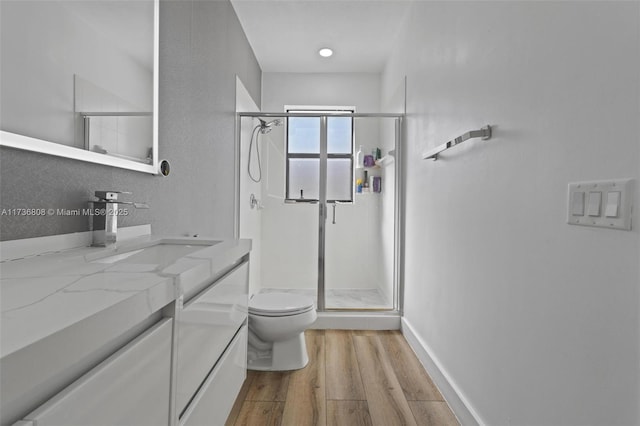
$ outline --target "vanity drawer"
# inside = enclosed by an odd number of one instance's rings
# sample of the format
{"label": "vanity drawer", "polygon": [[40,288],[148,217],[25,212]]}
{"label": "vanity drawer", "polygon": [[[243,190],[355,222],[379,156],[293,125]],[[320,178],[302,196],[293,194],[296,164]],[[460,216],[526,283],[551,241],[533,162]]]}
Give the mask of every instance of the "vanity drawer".
{"label": "vanity drawer", "polygon": [[172,319],[164,319],[93,369],[25,418],[26,424],[30,422],[39,426],[59,426],[146,425],[153,426],[169,424],[170,379],[171,361]]}
{"label": "vanity drawer", "polygon": [[247,349],[247,326],[245,325],[238,333],[231,343],[218,363],[206,380],[185,411],[180,420],[180,426],[191,426],[224,425],[246,377]]}
{"label": "vanity drawer", "polygon": [[193,396],[223,353],[238,330],[246,322],[248,307],[248,263],[244,262],[188,302],[180,313],[178,323],[178,358],[176,407],[178,413],[182,413]]}

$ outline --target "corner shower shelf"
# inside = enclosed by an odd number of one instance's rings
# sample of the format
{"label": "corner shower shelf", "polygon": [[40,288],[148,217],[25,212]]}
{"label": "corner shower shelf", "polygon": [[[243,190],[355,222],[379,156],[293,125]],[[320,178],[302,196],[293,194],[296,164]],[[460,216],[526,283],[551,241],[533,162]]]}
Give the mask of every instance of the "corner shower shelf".
{"label": "corner shower shelf", "polygon": [[381,167],[385,167],[389,165],[395,161],[393,160],[395,160],[393,155],[386,155],[380,159],[376,160],[376,167],[380,168]]}

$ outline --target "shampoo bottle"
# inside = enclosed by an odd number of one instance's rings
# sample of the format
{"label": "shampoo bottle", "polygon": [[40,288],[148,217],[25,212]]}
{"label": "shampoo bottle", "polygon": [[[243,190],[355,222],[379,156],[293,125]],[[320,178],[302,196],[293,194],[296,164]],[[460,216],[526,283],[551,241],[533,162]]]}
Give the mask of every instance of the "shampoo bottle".
{"label": "shampoo bottle", "polygon": [[363,159],[362,144],[361,146],[360,144],[359,149],[356,154],[355,163],[355,167],[358,168],[362,168],[363,166]]}

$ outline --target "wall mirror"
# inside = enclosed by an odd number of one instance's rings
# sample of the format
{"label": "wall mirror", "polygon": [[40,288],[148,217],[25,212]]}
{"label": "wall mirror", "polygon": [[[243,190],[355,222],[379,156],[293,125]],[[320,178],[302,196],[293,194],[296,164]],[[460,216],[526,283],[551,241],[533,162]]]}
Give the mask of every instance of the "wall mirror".
{"label": "wall mirror", "polygon": [[2,89],[0,111],[0,145],[155,174],[158,161],[157,122],[158,110],[158,26],[159,0],[96,0],[88,1],[66,0],[1,0],[0,5],[0,76]]}

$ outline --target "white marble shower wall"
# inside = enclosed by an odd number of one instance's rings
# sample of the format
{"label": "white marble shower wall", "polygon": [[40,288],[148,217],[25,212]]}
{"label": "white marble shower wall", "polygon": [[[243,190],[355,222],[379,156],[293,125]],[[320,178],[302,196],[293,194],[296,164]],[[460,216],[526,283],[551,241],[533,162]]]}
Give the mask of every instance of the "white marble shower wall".
{"label": "white marble shower wall", "polygon": [[[257,119],[246,117],[241,119],[240,146],[240,157],[239,166],[240,170],[239,207],[239,237],[251,239],[252,244],[249,278],[249,295],[259,292],[261,277],[262,252],[261,245],[261,215],[263,210],[257,205],[252,208],[250,200],[252,193],[258,203],[262,203],[262,184],[254,182],[248,176],[248,157],[252,131],[258,123]],[[236,112],[257,112],[258,108],[251,96],[240,79],[236,76]],[[252,162],[252,173],[258,174],[256,164]]]}

